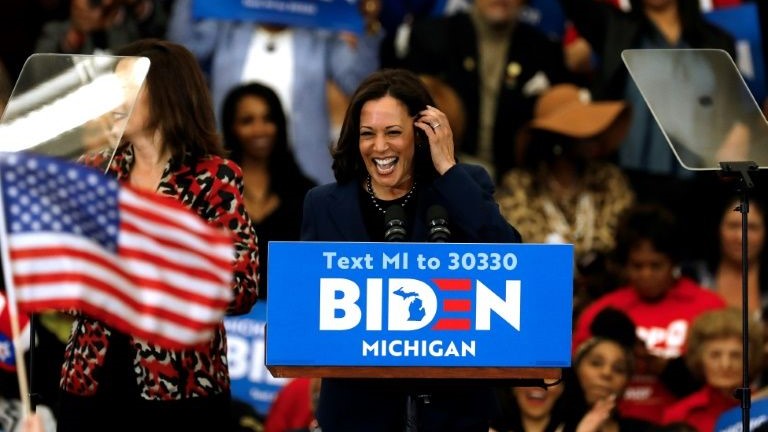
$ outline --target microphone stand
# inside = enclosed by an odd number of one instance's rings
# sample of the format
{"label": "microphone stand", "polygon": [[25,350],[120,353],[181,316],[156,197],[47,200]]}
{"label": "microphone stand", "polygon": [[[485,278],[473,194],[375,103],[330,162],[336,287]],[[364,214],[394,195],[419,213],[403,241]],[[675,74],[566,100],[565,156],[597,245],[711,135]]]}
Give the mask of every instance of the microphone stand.
{"label": "microphone stand", "polygon": [[743,368],[742,387],[735,390],[733,395],[741,401],[742,417],[742,431],[749,431],[750,418],[751,396],[749,369],[749,337],[748,330],[749,322],[748,299],[748,271],[749,267],[748,250],[748,223],[749,201],[749,191],[755,187],[749,173],[758,171],[758,165],[752,161],[744,161],[742,162],[720,162],[722,176],[728,178],[736,178],[738,182],[737,190],[740,194],[740,204],[736,210],[740,211],[742,218],[742,273],[741,277],[742,289],[742,343],[743,347],[742,360]]}

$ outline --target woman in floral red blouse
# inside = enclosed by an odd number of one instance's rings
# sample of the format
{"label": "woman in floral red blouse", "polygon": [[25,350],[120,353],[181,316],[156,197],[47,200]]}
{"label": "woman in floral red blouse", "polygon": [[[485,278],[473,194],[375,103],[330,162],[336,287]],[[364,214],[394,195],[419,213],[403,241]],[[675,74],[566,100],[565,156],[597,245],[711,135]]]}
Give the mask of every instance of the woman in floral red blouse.
{"label": "woman in floral red blouse", "polygon": [[[152,65],[129,118],[126,113],[114,113],[118,128],[125,124],[125,132],[108,170],[122,182],[176,198],[211,223],[228,228],[236,237],[232,285],[234,299],[227,310],[231,314],[246,314],[257,299],[258,250],[255,236],[242,199],[242,172],[236,164],[222,157],[224,153],[216,132],[214,116],[203,76],[193,56],[180,45],[158,40],[141,40],[119,50],[118,55],[148,57]],[[117,332],[103,323],[84,316],[77,316],[66,350],[61,382],[62,393],[58,419],[59,431],[129,430],[133,431],[176,430],[195,431],[224,430],[229,417],[230,387],[226,356],[227,348],[224,327],[220,324],[207,346],[181,350],[163,349],[150,341]],[[118,64],[118,75],[122,63],[133,61],[127,58]]]}

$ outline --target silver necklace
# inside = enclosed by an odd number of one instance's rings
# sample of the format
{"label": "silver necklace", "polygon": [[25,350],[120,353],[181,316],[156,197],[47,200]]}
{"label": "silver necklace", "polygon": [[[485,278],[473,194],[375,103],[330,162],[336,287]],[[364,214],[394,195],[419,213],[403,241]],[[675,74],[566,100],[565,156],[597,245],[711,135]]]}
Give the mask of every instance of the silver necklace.
{"label": "silver necklace", "polygon": [[[368,175],[366,181],[366,189],[370,197],[372,202],[375,207],[381,214],[385,214],[385,210],[379,205],[378,200],[375,196],[372,187],[371,181],[371,177],[372,176]],[[400,205],[404,208],[412,196],[414,192],[416,184],[415,179],[412,186],[408,192],[404,197],[403,201]]]}

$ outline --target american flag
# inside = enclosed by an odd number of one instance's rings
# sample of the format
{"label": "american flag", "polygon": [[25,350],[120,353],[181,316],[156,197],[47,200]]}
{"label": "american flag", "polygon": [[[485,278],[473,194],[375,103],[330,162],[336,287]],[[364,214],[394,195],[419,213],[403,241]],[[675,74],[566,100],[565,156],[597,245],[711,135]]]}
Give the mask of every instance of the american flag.
{"label": "american flag", "polygon": [[0,175],[5,223],[11,273],[19,310],[30,312],[54,309],[79,311],[127,333],[168,348],[181,348],[206,342],[222,318],[231,298],[232,265],[234,256],[232,238],[225,232],[209,225],[197,215],[172,198],[130,188],[92,168],[58,159],[26,153],[0,154]]}
{"label": "american flag", "polygon": [[[12,372],[16,372],[16,356],[11,325],[11,319],[7,300],[5,294],[0,291],[0,369]],[[21,330],[19,338],[23,349],[28,348],[29,326],[29,319],[27,315],[22,314],[17,317],[18,326]]]}

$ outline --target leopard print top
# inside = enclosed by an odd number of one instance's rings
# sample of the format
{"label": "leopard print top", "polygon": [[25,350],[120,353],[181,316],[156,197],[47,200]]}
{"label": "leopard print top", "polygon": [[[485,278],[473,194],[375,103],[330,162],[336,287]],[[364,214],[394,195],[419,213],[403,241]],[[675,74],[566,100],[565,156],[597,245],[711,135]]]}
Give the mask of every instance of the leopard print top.
{"label": "leopard print top", "polygon": [[496,196],[502,213],[509,223],[518,229],[526,243],[538,243],[557,242],[574,244],[574,255],[577,263],[590,253],[607,253],[614,249],[615,243],[615,236],[619,215],[634,202],[634,194],[624,174],[614,164],[594,161],[588,164],[582,178],[582,192],[569,200],[559,201],[552,196],[545,185],[546,173],[542,171],[535,174],[529,170],[514,169],[507,173],[502,180]]}
{"label": "leopard print top", "polygon": [[[228,314],[243,314],[248,312],[257,299],[258,250],[256,236],[244,207],[242,196],[243,187],[242,172],[234,162],[215,156],[209,156],[193,159],[188,165],[172,160],[166,166],[157,192],[175,197],[211,223],[228,228],[236,236],[232,288],[235,296],[228,310]],[[150,400],[173,400],[219,394],[229,389],[229,378],[227,366],[227,348],[224,326],[220,323],[212,338],[205,346],[182,350],[169,350],[137,337],[129,337],[133,355],[132,368],[141,397]],[[112,330],[101,322],[78,314],[65,350],[65,359],[62,369],[61,389],[77,395],[88,396],[96,394],[99,386],[98,376],[109,346]],[[110,171],[121,181],[126,181],[133,162],[133,153],[130,146],[120,150],[110,165]]]}

